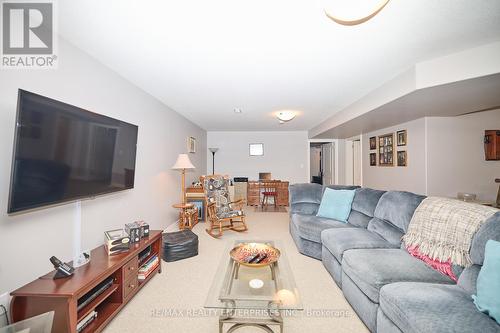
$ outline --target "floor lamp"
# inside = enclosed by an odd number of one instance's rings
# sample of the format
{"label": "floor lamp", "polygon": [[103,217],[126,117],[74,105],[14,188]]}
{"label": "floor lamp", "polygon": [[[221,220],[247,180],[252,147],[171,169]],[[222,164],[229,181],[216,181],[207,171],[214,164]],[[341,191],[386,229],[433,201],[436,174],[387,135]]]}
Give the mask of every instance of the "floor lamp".
{"label": "floor lamp", "polygon": [[186,170],[193,169],[195,169],[195,167],[191,162],[187,154],[179,154],[179,155],[176,162],[172,168],[173,170],[177,170],[181,171],[182,175],[181,187],[182,193],[181,192],[182,197],[181,201],[184,205],[186,203],[185,190],[185,174]]}
{"label": "floor lamp", "polygon": [[215,175],[215,169],[214,171],[215,163],[215,153],[220,149],[218,148],[209,148],[209,149],[212,154],[213,166],[213,170],[212,174]]}

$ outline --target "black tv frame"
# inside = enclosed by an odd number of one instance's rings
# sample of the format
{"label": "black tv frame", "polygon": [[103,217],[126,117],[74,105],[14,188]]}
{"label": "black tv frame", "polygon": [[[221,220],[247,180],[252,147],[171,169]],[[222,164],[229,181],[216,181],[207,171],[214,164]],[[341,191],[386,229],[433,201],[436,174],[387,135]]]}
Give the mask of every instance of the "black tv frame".
{"label": "black tv frame", "polygon": [[[139,131],[139,126],[114,118],[100,114],[54,99],[22,89],[18,89],[18,98],[16,112],[15,127],[12,156],[11,165],[8,205],[7,212],[9,215],[13,215],[28,212],[39,209],[52,207],[74,202],[80,201],[84,199],[92,199],[98,196],[115,193],[135,188],[135,171],[137,163],[137,146]],[[21,99],[23,94],[27,94],[37,96],[69,108],[76,109],[81,112],[100,117],[103,119],[107,119],[117,121],[137,128],[137,135],[135,156],[134,163],[134,176],[131,186],[125,186],[125,188],[115,189],[107,191],[103,191],[89,195],[83,195],[65,199],[55,202],[32,205],[28,207],[19,209],[13,209],[12,203],[14,175],[17,141],[19,134],[20,122],[19,115],[20,117]]]}

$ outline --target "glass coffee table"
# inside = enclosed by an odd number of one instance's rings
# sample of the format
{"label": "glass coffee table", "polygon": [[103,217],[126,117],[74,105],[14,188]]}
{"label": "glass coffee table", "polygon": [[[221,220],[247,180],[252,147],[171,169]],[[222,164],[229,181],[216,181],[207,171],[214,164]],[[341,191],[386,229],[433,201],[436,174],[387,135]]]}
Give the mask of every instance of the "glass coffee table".
{"label": "glass coffee table", "polygon": [[[211,287],[204,308],[220,310],[219,323],[219,333],[223,332],[224,324],[231,325],[226,333],[230,333],[242,327],[255,327],[269,333],[274,333],[270,326],[275,325],[279,326],[279,330],[283,333],[283,316],[294,312],[303,310],[301,299],[283,247],[279,241],[261,240],[240,240],[231,242],[225,250]],[[252,245],[262,243],[278,248],[281,254],[276,263],[262,267],[248,267],[237,263],[229,254],[232,249],[242,244],[248,244]]]}

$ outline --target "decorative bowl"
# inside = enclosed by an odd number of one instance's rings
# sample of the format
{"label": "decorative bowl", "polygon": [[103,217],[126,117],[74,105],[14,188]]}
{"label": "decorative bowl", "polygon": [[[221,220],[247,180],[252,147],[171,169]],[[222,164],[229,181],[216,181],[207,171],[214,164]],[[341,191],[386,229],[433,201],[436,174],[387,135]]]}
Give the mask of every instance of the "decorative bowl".
{"label": "decorative bowl", "polygon": [[[230,252],[230,255],[233,260],[242,265],[249,267],[263,267],[268,266],[278,261],[281,254],[279,250],[268,244],[262,243],[242,243],[233,248]],[[264,256],[266,257],[259,262],[257,263],[251,263],[248,261],[257,255]]]}

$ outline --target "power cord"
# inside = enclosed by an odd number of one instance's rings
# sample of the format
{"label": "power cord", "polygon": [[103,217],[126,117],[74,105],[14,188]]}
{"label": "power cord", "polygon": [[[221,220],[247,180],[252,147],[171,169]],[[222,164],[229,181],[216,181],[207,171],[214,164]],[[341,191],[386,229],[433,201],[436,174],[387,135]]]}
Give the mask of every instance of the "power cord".
{"label": "power cord", "polygon": [[8,312],[4,305],[0,305],[0,308],[2,308],[4,313],[7,326],[10,325],[9,319],[8,316]]}

